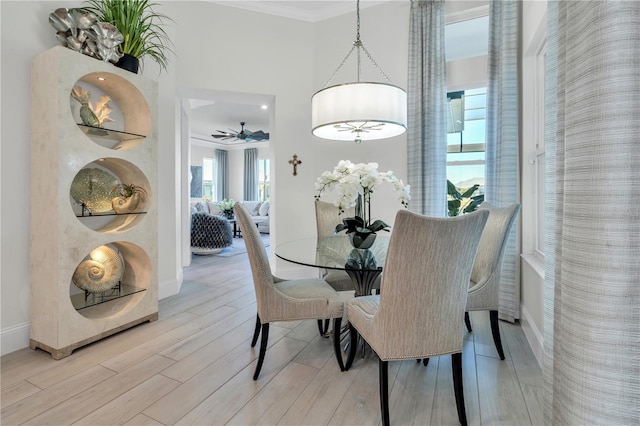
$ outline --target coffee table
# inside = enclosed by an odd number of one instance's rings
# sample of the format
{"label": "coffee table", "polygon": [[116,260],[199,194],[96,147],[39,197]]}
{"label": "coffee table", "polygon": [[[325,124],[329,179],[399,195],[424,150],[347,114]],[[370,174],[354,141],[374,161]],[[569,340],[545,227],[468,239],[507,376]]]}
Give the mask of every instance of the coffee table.
{"label": "coffee table", "polygon": [[233,219],[227,219],[230,224],[233,224],[233,238],[240,238],[241,236],[241,232],[238,226],[237,225],[237,221],[234,217]]}

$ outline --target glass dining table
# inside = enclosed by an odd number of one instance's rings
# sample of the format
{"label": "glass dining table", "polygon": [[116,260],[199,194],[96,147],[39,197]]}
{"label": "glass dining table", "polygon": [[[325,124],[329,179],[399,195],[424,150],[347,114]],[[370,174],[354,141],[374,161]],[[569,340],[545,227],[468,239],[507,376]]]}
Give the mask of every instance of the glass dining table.
{"label": "glass dining table", "polygon": [[352,246],[347,235],[340,235],[317,238],[310,238],[293,240],[277,246],[274,254],[279,258],[292,263],[311,267],[346,271],[353,283],[356,296],[370,295],[375,281],[382,272],[389,243],[389,236],[378,234],[374,244],[368,249],[357,249]]}

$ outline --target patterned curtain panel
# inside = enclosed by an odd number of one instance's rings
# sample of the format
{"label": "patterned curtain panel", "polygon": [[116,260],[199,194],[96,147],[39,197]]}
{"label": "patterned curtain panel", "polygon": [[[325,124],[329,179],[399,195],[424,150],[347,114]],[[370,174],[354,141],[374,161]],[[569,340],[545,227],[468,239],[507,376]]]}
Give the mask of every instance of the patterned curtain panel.
{"label": "patterned curtain panel", "polygon": [[546,112],[545,157],[547,177],[555,176],[555,182],[548,184],[545,222],[549,225],[545,249],[545,419],[547,424],[593,424],[638,425],[640,421],[640,254],[640,141],[640,1],[550,1],[548,6],[547,61],[547,101],[554,104]]}
{"label": "patterned curtain panel", "polygon": [[229,182],[228,175],[229,177],[228,162],[228,154],[226,150],[222,150],[216,149],[215,153],[216,159],[216,185],[217,201],[221,201],[228,198],[229,190]]}
{"label": "patterned curtain panel", "polygon": [[418,213],[436,217],[444,217],[447,213],[446,159],[447,148],[446,141],[446,65],[444,39],[444,0],[412,0],[410,12],[408,83],[408,182],[411,186],[411,196],[410,209]]}
{"label": "patterned curtain panel", "polygon": [[249,148],[244,150],[244,201],[258,201],[258,187],[259,183],[258,168],[258,156],[256,148]]}
{"label": "patterned curtain panel", "polygon": [[[521,2],[516,0],[490,1],[489,25],[488,81],[487,95],[485,200],[502,207],[518,202],[519,172],[518,134],[519,80],[518,64],[519,58],[518,43],[518,30]],[[499,318],[513,322],[519,315],[520,296],[519,263],[519,242],[517,238],[517,225],[511,230],[503,258],[499,297]]]}

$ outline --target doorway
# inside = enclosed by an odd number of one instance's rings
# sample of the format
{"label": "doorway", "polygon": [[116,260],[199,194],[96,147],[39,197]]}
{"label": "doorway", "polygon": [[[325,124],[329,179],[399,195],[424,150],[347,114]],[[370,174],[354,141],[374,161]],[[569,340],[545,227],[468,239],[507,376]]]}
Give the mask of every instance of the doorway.
{"label": "doorway", "polygon": [[[275,96],[269,95],[202,89],[182,89],[180,93],[180,144],[181,194],[180,201],[181,241],[181,261],[183,267],[189,266],[192,258],[190,244],[190,214],[192,202],[208,200],[211,204],[229,197],[239,201],[244,199],[244,149],[249,148],[256,148],[258,155],[258,161],[268,164],[270,169],[268,175],[272,175],[274,164],[273,154],[275,111]],[[206,190],[206,194],[191,194],[192,166],[200,167],[206,157],[206,163],[214,162],[213,172],[207,167],[207,182],[203,185],[198,185]],[[216,150],[227,151],[227,188],[216,178],[215,163]],[[276,190],[271,185],[268,196]]]}

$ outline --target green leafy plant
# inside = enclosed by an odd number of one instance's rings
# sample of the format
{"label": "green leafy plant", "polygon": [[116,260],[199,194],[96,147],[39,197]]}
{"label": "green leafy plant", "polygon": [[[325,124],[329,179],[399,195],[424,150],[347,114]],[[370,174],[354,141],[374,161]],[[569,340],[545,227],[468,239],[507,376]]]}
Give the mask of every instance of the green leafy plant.
{"label": "green leafy plant", "polygon": [[478,209],[479,205],[484,201],[484,194],[473,195],[478,189],[480,185],[476,184],[462,192],[460,192],[461,189],[456,187],[451,181],[447,180],[448,204],[448,215],[451,217],[472,212]]}
{"label": "green leafy plant", "polygon": [[127,184],[121,183],[113,186],[110,191],[112,195],[120,196],[125,198],[129,198],[136,194],[142,199],[146,198],[147,193],[144,188],[135,184]]}
{"label": "green leafy plant", "polygon": [[165,20],[175,22],[166,15],[152,11],[154,6],[159,5],[148,0],[87,0],[88,5],[83,7],[85,11],[93,13],[98,21],[112,23],[122,34],[125,40],[120,46],[120,51],[140,59],[147,56],[159,64],[162,70],[166,70],[168,63],[168,54],[173,52],[169,45],[171,44],[168,36],[163,27]]}

